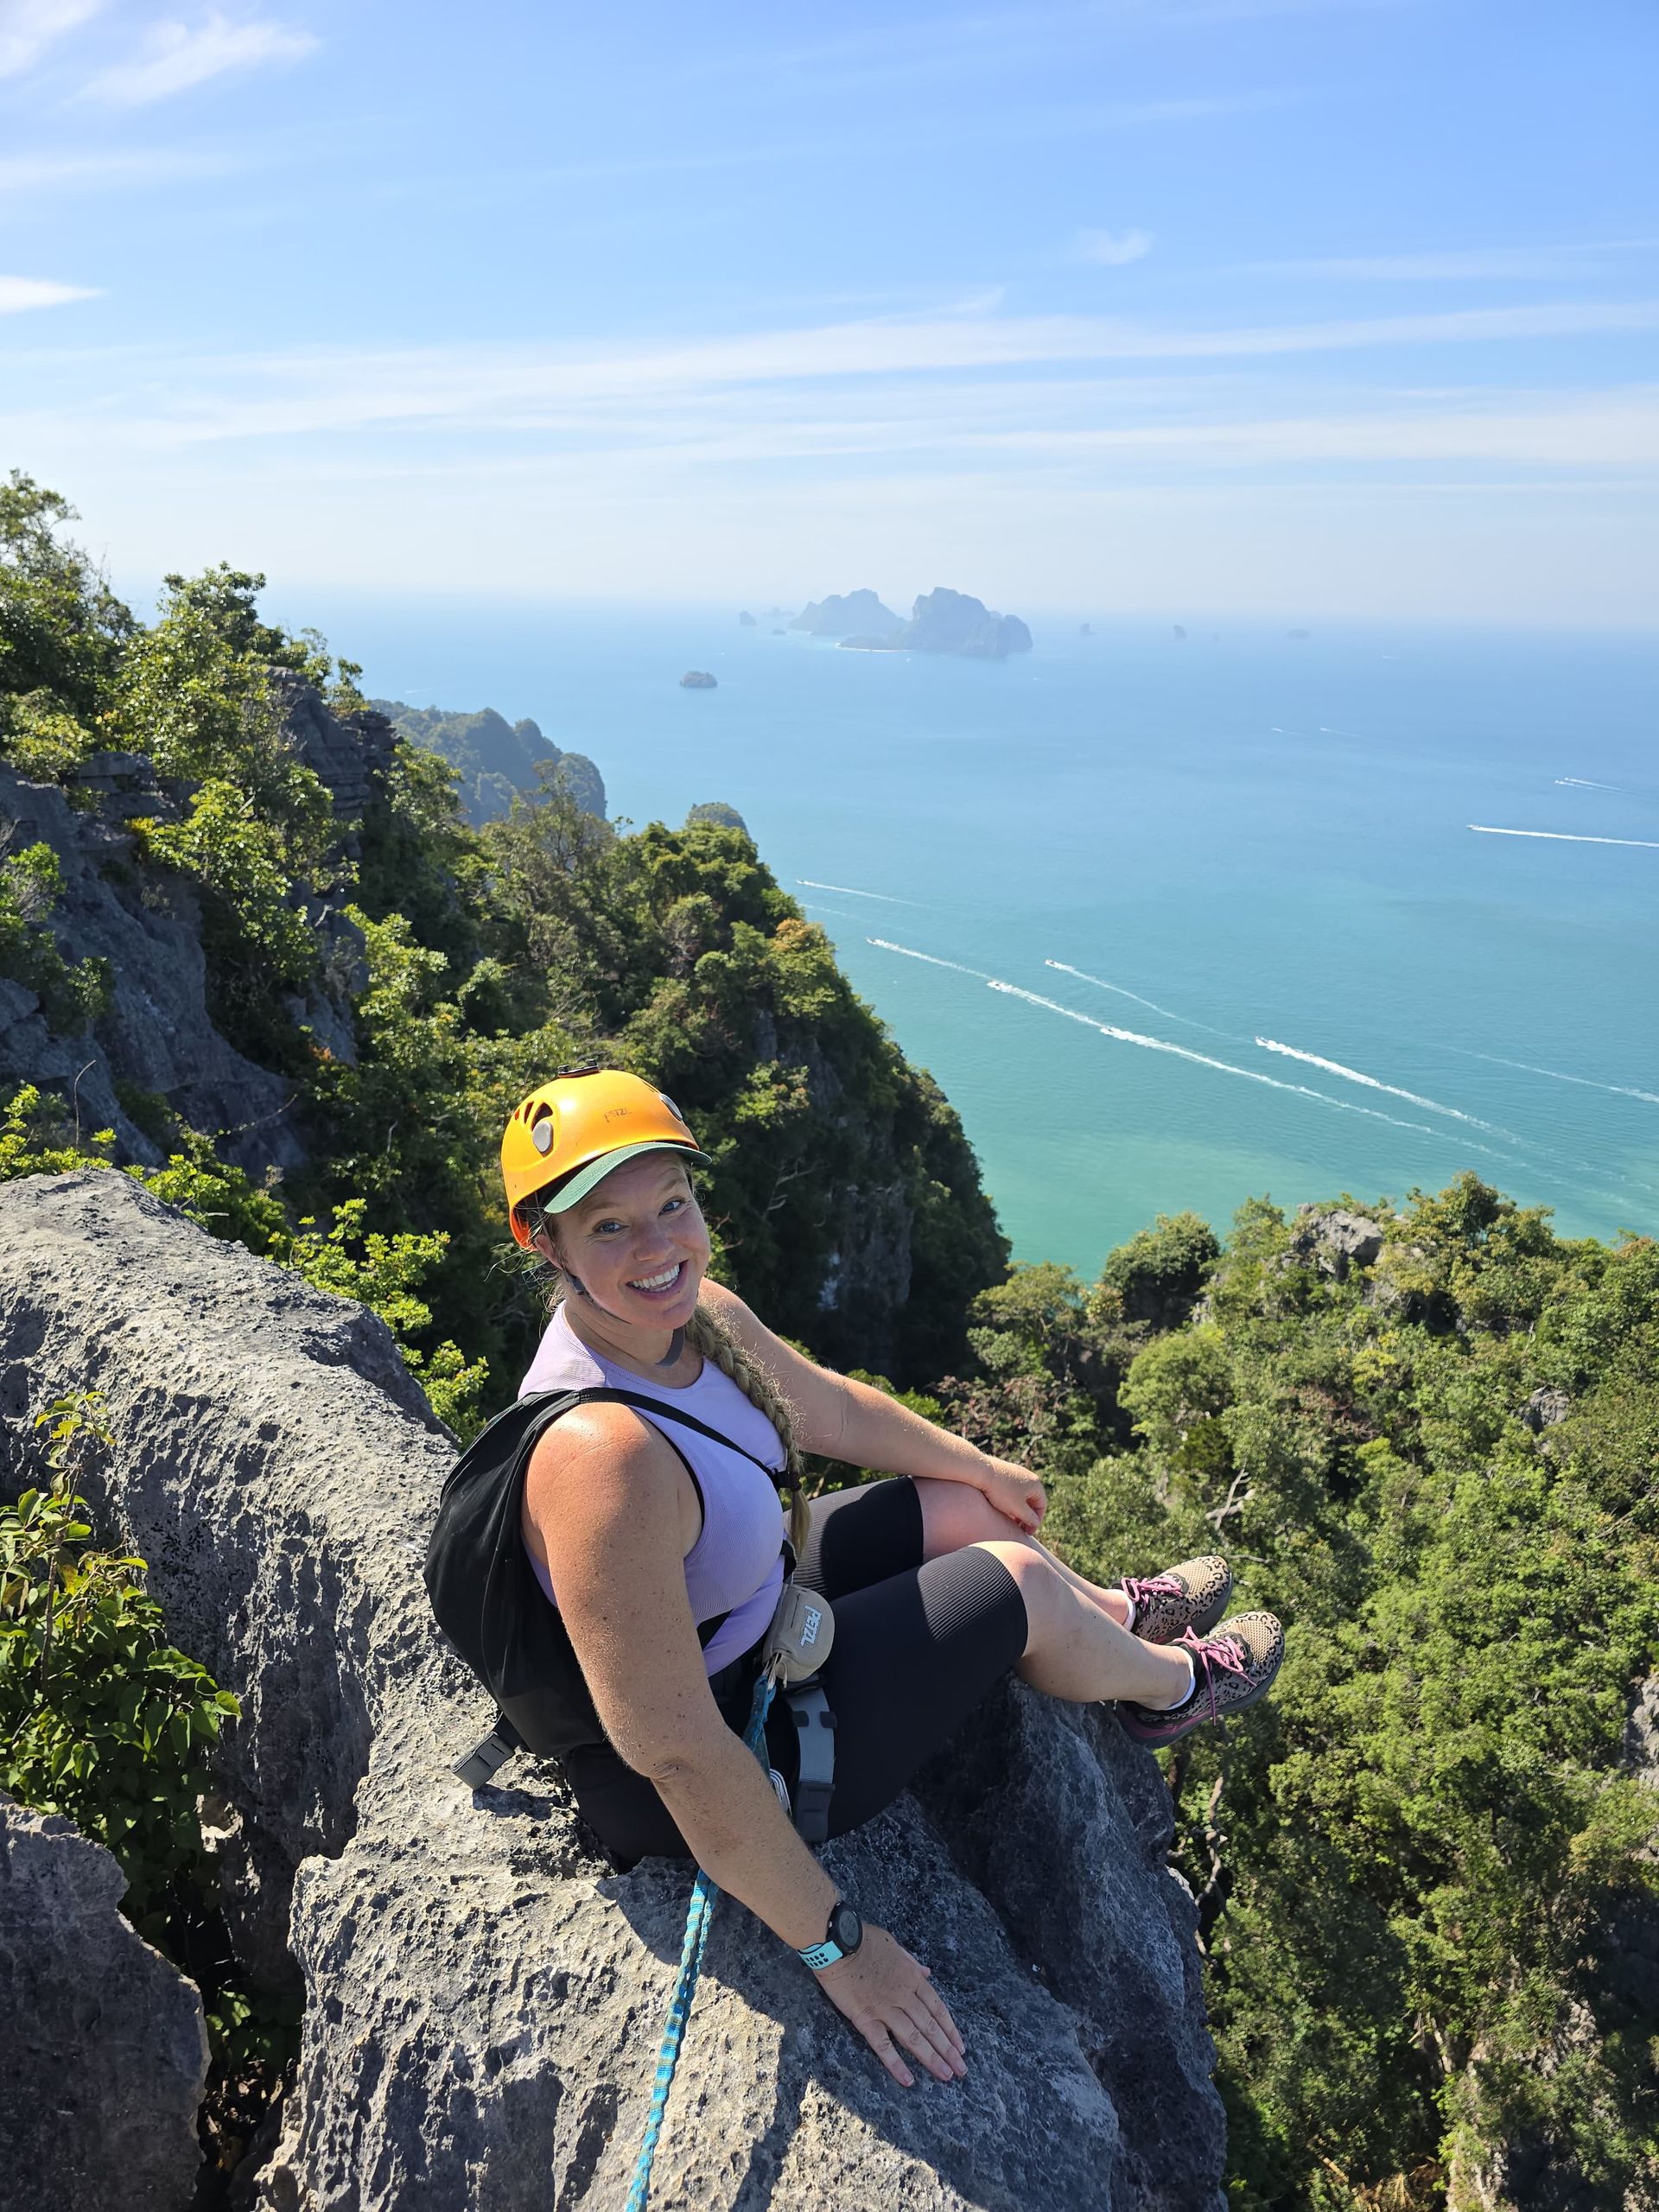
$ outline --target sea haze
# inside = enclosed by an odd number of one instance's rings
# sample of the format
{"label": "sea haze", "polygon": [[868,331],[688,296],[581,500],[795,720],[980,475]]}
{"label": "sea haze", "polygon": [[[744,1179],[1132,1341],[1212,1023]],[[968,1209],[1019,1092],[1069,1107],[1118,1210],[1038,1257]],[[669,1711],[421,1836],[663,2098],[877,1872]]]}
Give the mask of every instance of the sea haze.
{"label": "sea haze", "polygon": [[[959,1109],[1017,1254],[1096,1269],[1105,1251],[1160,1212],[1192,1207],[1222,1227],[1244,1197],[1396,1198],[1470,1167],[1575,1234],[1659,1230],[1659,642],[1621,637],[1225,628],[1116,626],[1030,615],[1038,649],[1000,664],[849,652],[717,613],[478,611],[446,604],[324,609],[373,690],[411,702],[533,715],[553,740],[599,762],[615,816],[676,822],[697,800],[738,806],[779,880],[833,938],[847,974]],[[694,666],[716,674],[717,690],[683,691],[677,677]]]}

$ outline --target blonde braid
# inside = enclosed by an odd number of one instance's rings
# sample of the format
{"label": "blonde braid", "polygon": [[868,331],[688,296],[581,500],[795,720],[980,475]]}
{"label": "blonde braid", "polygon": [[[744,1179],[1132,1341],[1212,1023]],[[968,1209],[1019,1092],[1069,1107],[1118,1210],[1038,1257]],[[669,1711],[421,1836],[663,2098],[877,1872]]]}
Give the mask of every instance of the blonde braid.
{"label": "blonde braid", "polygon": [[798,1558],[804,1556],[810,1524],[810,1512],[804,1485],[804,1469],[795,1437],[793,1408],[772,1376],[747,1356],[725,1325],[706,1305],[700,1302],[684,1330],[687,1343],[731,1379],[776,1430],[786,1454],[783,1473],[791,1485],[789,1534]]}

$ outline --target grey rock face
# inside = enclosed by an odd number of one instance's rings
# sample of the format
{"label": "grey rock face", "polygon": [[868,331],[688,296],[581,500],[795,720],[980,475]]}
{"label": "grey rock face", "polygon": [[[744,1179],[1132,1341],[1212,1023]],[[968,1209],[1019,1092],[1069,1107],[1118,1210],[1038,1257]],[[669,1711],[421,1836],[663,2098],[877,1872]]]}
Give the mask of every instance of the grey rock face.
{"label": "grey rock face", "polygon": [[1648,1677],[1638,1687],[1625,1726],[1622,1763],[1643,1786],[1659,1793],[1659,1675]]}
{"label": "grey rock face", "polygon": [[566,791],[582,810],[603,818],[607,808],[601,773],[591,760],[580,753],[563,751],[548,739],[534,720],[526,716],[510,725],[494,709],[454,711],[432,707],[418,709],[397,701],[375,701],[374,710],[390,719],[395,734],[442,757],[458,774],[458,796],[467,820],[475,826],[509,813],[515,797],[535,797],[551,783]]}
{"label": "grey rock face", "polygon": [[[117,1083],[160,1095],[194,1128],[233,1132],[226,1154],[251,1172],[297,1164],[306,1157],[297,1135],[288,1128],[289,1086],[234,1050],[215,1029],[209,1004],[199,907],[183,881],[118,880],[105,871],[112,852],[104,814],[76,811],[57,787],[28,783],[0,766],[0,834],[12,823],[13,849],[40,841],[50,844],[59,859],[64,890],[50,921],[64,957],[73,963],[92,955],[111,963],[111,1001],[92,1034],[60,1035],[51,1028],[37,995],[16,982],[0,981],[0,1084],[28,1082],[58,1090],[79,1109],[83,1129],[114,1128],[123,1158],[153,1166],[162,1154],[118,1102]],[[136,791],[122,802],[132,815],[156,811],[152,798]]]}
{"label": "grey rock face", "polygon": [[[66,961],[102,957],[111,969],[111,1001],[89,1033],[56,1034],[35,993],[0,977],[0,1084],[27,1081],[60,1092],[86,1129],[114,1128],[119,1159],[154,1166],[162,1154],[120,1103],[120,1088],[157,1096],[193,1128],[226,1135],[220,1153],[253,1174],[302,1165],[308,1155],[302,1133],[290,1124],[291,1086],[236,1051],[216,1028],[196,899],[183,879],[132,869],[131,818],[179,819],[192,787],[157,775],[143,756],[105,752],[86,761],[77,779],[93,804],[73,805],[58,786],[29,783],[0,765],[0,836],[15,849],[45,841],[58,855],[64,887],[49,922]],[[286,742],[328,788],[337,821],[349,825],[382,787],[396,735],[386,716],[370,710],[337,718],[312,685],[291,671],[272,669],[269,677]],[[289,1010],[336,1059],[355,1060],[353,997],[366,982],[363,937],[337,908],[315,902],[306,916],[319,940],[321,974],[307,995],[289,1001]],[[357,841],[346,828],[341,849],[354,856]]]}
{"label": "grey rock face", "polygon": [[391,761],[395,734],[388,716],[377,709],[361,710],[340,718],[334,715],[314,686],[293,671],[273,667],[267,676],[287,743],[304,765],[311,769],[328,789],[337,821],[359,817],[378,788]]}
{"label": "grey rock face", "polygon": [[[8,1419],[68,1386],[103,1389],[118,1443],[99,1519],[143,1554],[174,1634],[245,1700],[245,1721],[228,1733],[221,1779],[257,1874],[240,1889],[242,1948],[270,1968],[291,1887],[288,1944],[307,1998],[298,2080],[255,2196],[264,2212],[385,2212],[420,2204],[495,2212],[623,2205],[690,1893],[686,1872],[652,1862],[618,1878],[587,1848],[556,1770],[522,1759],[473,1794],[448,1770],[488,1723],[485,1699],[434,1632],[419,1573],[440,1483],[454,1455],[377,1319],[199,1231],[126,1179],[86,1174],[0,1186],[0,1405]],[[735,2211],[877,2206],[951,2211],[1219,2212],[1220,2138],[1185,1900],[1160,1863],[1167,1812],[1155,1765],[1097,1719],[1011,1691],[974,1739],[935,1764],[924,1789],[824,1854],[842,1885],[931,1964],[968,2040],[965,2083],[899,2092],[778,1942],[730,1899],[721,1904],[658,2158],[655,2202]]]}
{"label": "grey rock face", "polygon": [[195,2124],[209,2057],[201,2005],[195,1986],[137,1935],[117,1910],[127,1884],[114,1858],[61,1819],[33,1814],[0,1796],[0,2196],[10,2212],[66,2212],[66,2207],[106,2205],[129,2212],[182,2212],[190,2204],[200,2158]]}
{"label": "grey rock face", "polygon": [[1313,1205],[1300,1207],[1293,1228],[1290,1249],[1296,1256],[1338,1282],[1345,1281],[1351,1268],[1366,1268],[1373,1265],[1382,1251],[1386,1234],[1382,1224],[1342,1209],[1323,1209]]}
{"label": "grey rock face", "polygon": [[1534,1391],[1520,1409],[1516,1417],[1535,1436],[1565,1420],[1572,1410],[1572,1400],[1564,1389],[1546,1386]]}

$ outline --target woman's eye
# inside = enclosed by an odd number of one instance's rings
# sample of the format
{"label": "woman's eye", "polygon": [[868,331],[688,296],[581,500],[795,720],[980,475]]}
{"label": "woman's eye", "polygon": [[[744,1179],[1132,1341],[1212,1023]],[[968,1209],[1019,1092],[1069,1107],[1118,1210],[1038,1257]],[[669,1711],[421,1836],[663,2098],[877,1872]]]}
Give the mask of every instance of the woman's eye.
{"label": "woman's eye", "polygon": [[675,1198],[665,1203],[662,1210],[664,1214],[676,1212],[683,1208],[687,1202],[683,1198]]}

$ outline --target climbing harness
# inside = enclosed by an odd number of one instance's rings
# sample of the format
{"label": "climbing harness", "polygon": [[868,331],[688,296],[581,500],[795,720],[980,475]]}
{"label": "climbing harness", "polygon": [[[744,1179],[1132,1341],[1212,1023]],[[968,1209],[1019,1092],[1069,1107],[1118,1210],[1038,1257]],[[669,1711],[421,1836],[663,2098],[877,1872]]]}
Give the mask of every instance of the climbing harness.
{"label": "climbing harness", "polygon": [[[827,1601],[791,1581],[787,1583],[763,1646],[763,1657],[743,1741],[765,1765],[765,1727],[773,1697],[779,1686],[786,1685],[801,1738],[803,1764],[796,1816],[798,1826],[809,1739],[823,1734],[830,1746],[828,1779],[811,1787],[822,1790],[821,1812],[826,1819],[833,1773],[833,1718],[816,1677],[833,1643],[834,1619]],[[647,2119],[625,2212],[645,2212],[651,2176],[669,2094],[704,1955],[718,1886],[700,1869],[692,1889],[678,1969],[659,2050]],[[817,1700],[814,1726],[803,1720],[798,1701],[804,1694]]]}

